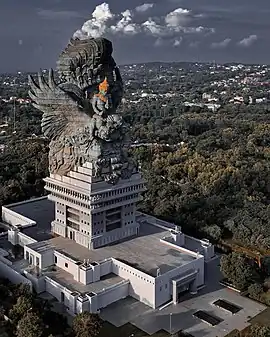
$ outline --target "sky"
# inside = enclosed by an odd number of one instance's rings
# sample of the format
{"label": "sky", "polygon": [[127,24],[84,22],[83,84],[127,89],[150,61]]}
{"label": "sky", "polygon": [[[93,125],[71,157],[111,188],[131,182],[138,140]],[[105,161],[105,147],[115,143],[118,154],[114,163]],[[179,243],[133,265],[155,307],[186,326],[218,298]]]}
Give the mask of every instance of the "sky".
{"label": "sky", "polygon": [[218,62],[263,63],[269,64],[270,50],[270,0],[155,0],[151,1],[131,0],[107,0],[106,2],[93,0],[1,0],[0,7],[0,72],[33,71],[54,67],[59,55],[72,36],[76,36],[80,38],[104,36],[110,39],[114,45],[114,56],[118,64],[124,64],[154,61],[184,61],[205,62],[214,61]]}

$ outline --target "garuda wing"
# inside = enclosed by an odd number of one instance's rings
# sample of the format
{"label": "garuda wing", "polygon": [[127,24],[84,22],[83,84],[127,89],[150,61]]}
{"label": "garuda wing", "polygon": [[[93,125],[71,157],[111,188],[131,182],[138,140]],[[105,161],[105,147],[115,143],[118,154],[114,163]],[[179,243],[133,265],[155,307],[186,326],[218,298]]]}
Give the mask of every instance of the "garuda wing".
{"label": "garuda wing", "polygon": [[29,95],[34,102],[32,105],[43,112],[43,116],[41,125],[43,134],[50,139],[54,139],[63,136],[70,136],[78,133],[79,129],[83,129],[91,122],[91,117],[88,115],[83,106],[83,94],[80,88],[74,85],[67,91],[61,85],[57,85],[54,79],[53,70],[50,70],[48,80],[47,82],[41,72],[38,75],[38,83],[34,80],[32,76],[29,76],[29,82],[30,88]]}

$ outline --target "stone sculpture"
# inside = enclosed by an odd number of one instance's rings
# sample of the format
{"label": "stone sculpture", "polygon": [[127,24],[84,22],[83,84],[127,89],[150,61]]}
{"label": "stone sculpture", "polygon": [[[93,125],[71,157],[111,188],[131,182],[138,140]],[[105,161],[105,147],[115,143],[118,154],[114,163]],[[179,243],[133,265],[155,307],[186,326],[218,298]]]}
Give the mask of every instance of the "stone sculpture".
{"label": "stone sculpture", "polygon": [[110,183],[115,184],[119,178],[128,179],[134,171],[134,165],[127,154],[128,139],[126,138],[127,128],[122,118],[116,111],[121,101],[123,94],[123,83],[120,72],[112,56],[113,49],[110,41],[103,38],[83,40],[73,38],[60,56],[57,66],[59,81],[55,80],[53,70],[49,72],[48,80],[45,80],[43,73],[39,72],[37,83],[31,75],[29,79],[30,89],[29,93],[35,107],[43,112],[42,125],[43,134],[50,139],[49,166],[50,173],[54,174],[65,175],[76,166],[82,166],[86,161],[94,164],[94,176],[99,177]]}

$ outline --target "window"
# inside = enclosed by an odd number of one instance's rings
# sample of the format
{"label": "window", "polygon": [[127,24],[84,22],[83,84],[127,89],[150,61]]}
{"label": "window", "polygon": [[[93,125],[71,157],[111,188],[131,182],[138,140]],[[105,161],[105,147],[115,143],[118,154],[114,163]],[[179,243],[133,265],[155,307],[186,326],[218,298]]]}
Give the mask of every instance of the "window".
{"label": "window", "polygon": [[65,267],[68,268],[68,263],[65,263]]}

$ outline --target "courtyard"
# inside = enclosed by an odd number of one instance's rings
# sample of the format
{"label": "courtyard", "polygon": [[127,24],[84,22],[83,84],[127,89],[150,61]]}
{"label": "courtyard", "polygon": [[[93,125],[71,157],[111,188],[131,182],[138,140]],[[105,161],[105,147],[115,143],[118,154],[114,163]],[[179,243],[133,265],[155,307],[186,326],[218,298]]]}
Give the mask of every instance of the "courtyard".
{"label": "courtyard", "polygon": [[[219,260],[215,259],[207,264],[206,273],[206,286],[195,295],[186,294],[182,298],[181,302],[176,305],[171,304],[159,310],[155,310],[129,297],[115,303],[101,310],[101,316],[103,320],[108,322],[119,329],[118,334],[123,329],[127,329],[130,322],[134,327],[127,334],[127,336],[134,334],[134,337],[138,337],[150,335],[163,337],[170,335],[170,333],[175,334],[181,331],[191,336],[198,337],[223,337],[233,330],[237,329],[242,330],[249,326],[249,320],[265,310],[265,306],[242,296],[238,293],[226,288],[219,284],[220,276],[218,265]],[[195,312],[202,310],[214,317],[219,318],[220,323],[214,326],[194,316]],[[213,304],[219,300],[226,300],[234,306],[238,307],[240,310],[234,314],[228,310]]]}

